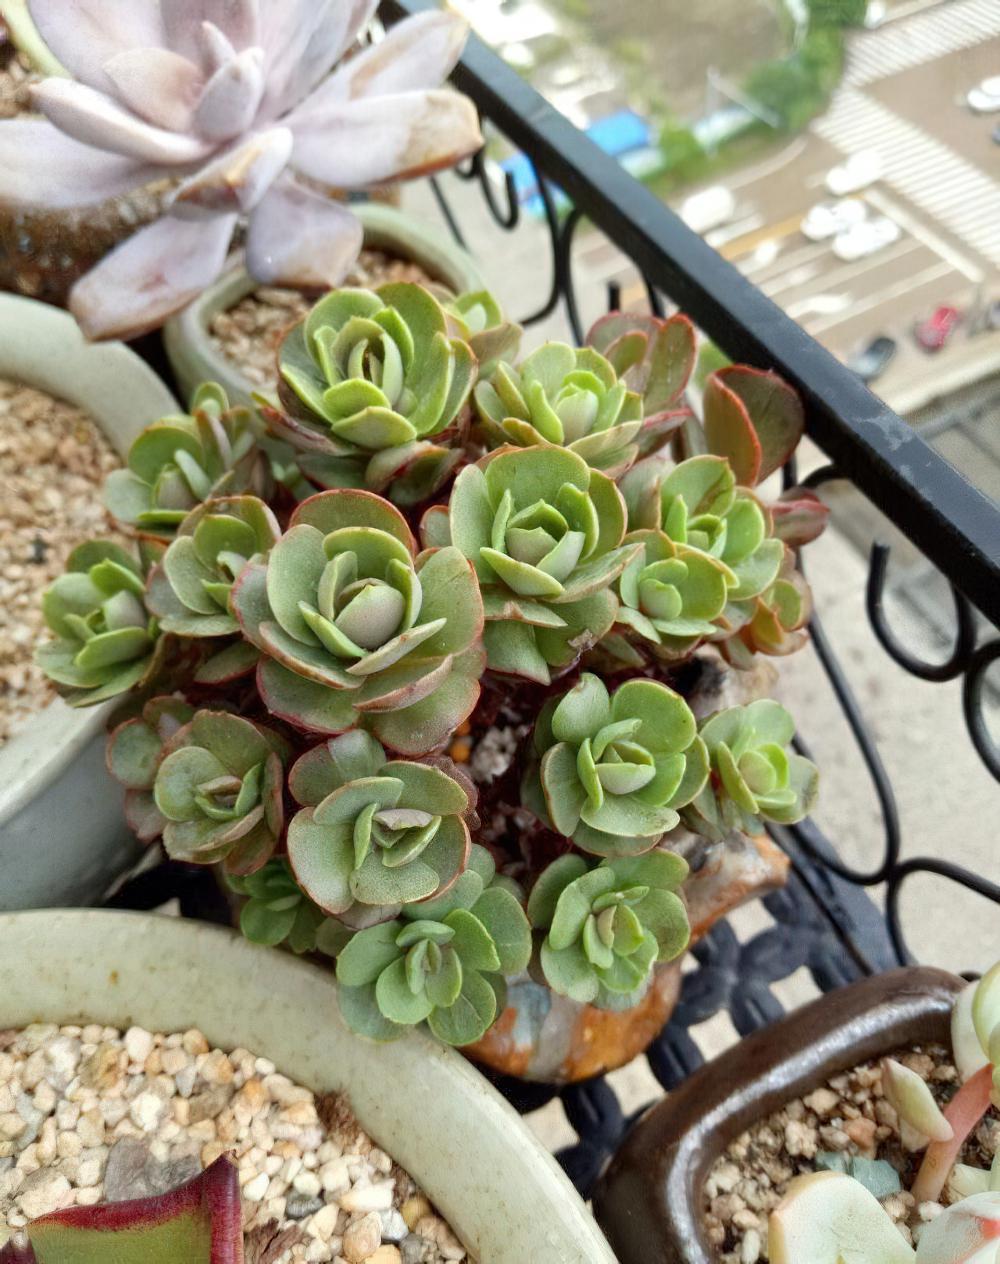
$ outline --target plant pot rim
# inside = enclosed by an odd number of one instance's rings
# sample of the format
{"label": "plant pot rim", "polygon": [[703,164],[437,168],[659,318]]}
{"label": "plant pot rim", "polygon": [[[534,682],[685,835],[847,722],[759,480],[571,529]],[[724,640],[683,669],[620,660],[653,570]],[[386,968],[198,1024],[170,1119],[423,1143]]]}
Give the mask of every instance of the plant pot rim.
{"label": "plant pot rim", "polygon": [[[242,374],[240,367],[220,350],[208,332],[213,317],[237,304],[243,297],[262,286],[249,275],[243,263],[242,252],[235,253],[224,273],[164,326],[164,344],[177,377],[180,381],[213,380],[224,386],[233,402],[247,402],[259,388]],[[364,226],[364,246],[387,251],[411,259],[457,292],[488,288],[478,263],[443,231],[396,208],[373,202],[352,203],[350,208]]]}
{"label": "plant pot rim", "polygon": [[[62,310],[24,297],[0,292],[0,376],[46,392],[86,411],[123,456],[123,447],[146,423],[178,410],[177,401],[155,372],[122,342],[87,343],[74,318]],[[57,698],[32,718],[0,748],[0,827],[53,782],[103,726],[115,702],[76,711]]]}
{"label": "plant pot rim", "polygon": [[601,1178],[593,1198],[594,1212],[623,1264],[711,1264],[716,1259],[703,1228],[702,1187],[708,1173],[727,1145],[754,1123],[791,1100],[812,1091],[831,1076],[912,1043],[948,1040],[953,1002],[966,983],[959,977],[932,967],[906,967],[859,980],[820,997],[773,1024],[757,1030],[700,1069],[645,1114],[628,1135]]}
{"label": "plant pot rim", "polygon": [[225,928],[165,916],[106,910],[43,910],[0,915],[0,1029],[41,1021],[64,1023],[91,1021],[126,1028],[134,1022],[156,1032],[199,1028],[215,1046],[248,1048],[274,1062],[284,1074],[316,1091],[345,1091],[363,1128],[414,1178],[481,1264],[515,1264],[544,1259],[547,1264],[615,1264],[615,1257],[564,1173],[511,1107],[460,1054],[413,1030],[393,1044],[379,1046],[360,1039],[346,1028],[335,1003],[336,985],[328,971],[279,950],[257,947]]}

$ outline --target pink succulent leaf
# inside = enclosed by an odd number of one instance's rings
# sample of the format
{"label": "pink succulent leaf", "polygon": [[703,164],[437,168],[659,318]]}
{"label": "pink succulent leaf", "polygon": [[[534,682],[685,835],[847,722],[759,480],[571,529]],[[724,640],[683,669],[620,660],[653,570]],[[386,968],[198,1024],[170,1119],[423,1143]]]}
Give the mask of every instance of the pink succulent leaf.
{"label": "pink succulent leaf", "polygon": [[199,161],[210,152],[212,146],[197,137],[175,133],[145,123],[106,95],[84,84],[65,79],[49,78],[32,89],[33,102],[57,128],[84,144],[152,164],[171,166]]}
{"label": "pink succulent leaf", "polygon": [[88,338],[129,338],[153,328],[193,299],[221,273],[237,218],[234,213],[207,220],[190,221],[167,215],[120,244],[72,288],[69,306]]}
{"label": "pink succulent leaf", "polygon": [[1000,1192],[989,1191],[973,1195],[945,1209],[943,1213],[924,1227],[919,1238],[916,1259],[919,1264],[994,1264],[1000,1257]]}
{"label": "pink succulent leaf", "polygon": [[335,187],[358,188],[395,179],[408,179],[444,168],[475,152],[483,144],[476,111],[470,99],[447,90],[409,92],[337,103],[318,110],[292,114],[287,120],[295,135],[294,166],[312,179]]}
{"label": "pink succulent leaf", "polygon": [[800,547],[821,535],[829,519],[829,507],[809,488],[796,486],[783,491],[778,499],[769,506],[773,519],[775,536],[794,547]]}
{"label": "pink succulent leaf", "polygon": [[948,1141],[932,1142],[927,1149],[911,1191],[917,1202],[937,1201],[949,1174],[967,1139],[980,1122],[991,1105],[992,1067],[988,1065],[982,1068],[963,1084],[944,1110],[944,1117],[953,1129],[953,1135]]}
{"label": "pink succulent leaf", "polygon": [[755,431],[761,450],[761,458],[758,481],[762,481],[782,466],[794,450],[804,432],[804,413],[801,400],[796,392],[775,373],[743,365],[729,365],[717,371],[710,380],[717,380],[740,399]]}
{"label": "pink succulent leaf", "polygon": [[0,203],[15,210],[42,206],[53,209],[96,204],[142,185],[158,174],[158,168],[126,157],[94,149],[72,139],[45,119],[19,118],[0,123]]}
{"label": "pink succulent leaf", "polygon": [[103,90],[111,88],[104,65],[116,55],[129,49],[161,47],[164,41],[160,5],[143,0],[74,0],[70,5],[64,0],[29,0],[30,12],[42,38],[59,61],[81,82]]}
{"label": "pink succulent leaf", "polygon": [[267,52],[266,78],[268,83],[262,112],[266,118],[279,117],[305,98],[355,41],[374,15],[379,0],[261,0],[261,44]]}
{"label": "pink succulent leaf", "polygon": [[29,1242],[18,1234],[11,1238],[0,1251],[0,1264],[38,1264],[37,1258]]}
{"label": "pink succulent leaf", "polygon": [[248,212],[257,205],[286,166],[292,152],[293,138],[289,129],[278,127],[254,134],[235,144],[213,159],[177,188],[171,203],[171,213],[179,218],[194,219],[227,212]]}
{"label": "pink succulent leaf", "polygon": [[409,18],[392,27],[384,39],[351,58],[330,75],[300,107],[303,113],[344,100],[434,88],[448,77],[458,60],[468,35],[468,24],[456,14],[443,11],[429,11]]}
{"label": "pink succulent leaf", "polygon": [[236,56],[236,50],[226,35],[212,22],[203,22],[197,37],[201,63],[207,74],[211,75],[218,69]]}
{"label": "pink succulent leaf", "polygon": [[213,142],[227,141],[247,131],[253,123],[262,99],[265,85],[264,72],[264,54],[262,49],[254,47],[245,50],[223,65],[212,75],[194,112],[193,128],[201,136]]}
{"label": "pink succulent leaf", "polygon": [[186,57],[199,61],[202,50],[200,29],[203,23],[210,23],[223,35],[234,50],[239,51],[258,44],[258,0],[160,0],[165,39],[168,47]]}
{"label": "pink succulent leaf", "polygon": [[190,127],[194,108],[203,90],[205,78],[198,65],[177,53],[161,48],[126,49],[108,61],[104,68],[119,101],[150,124],[171,131],[184,132]]}
{"label": "pink succulent leaf", "polygon": [[246,245],[247,266],[252,275],[262,283],[295,286],[335,287],[341,283],[360,252],[364,232],[357,218],[342,205],[306,188],[286,175],[272,186],[250,217]]}

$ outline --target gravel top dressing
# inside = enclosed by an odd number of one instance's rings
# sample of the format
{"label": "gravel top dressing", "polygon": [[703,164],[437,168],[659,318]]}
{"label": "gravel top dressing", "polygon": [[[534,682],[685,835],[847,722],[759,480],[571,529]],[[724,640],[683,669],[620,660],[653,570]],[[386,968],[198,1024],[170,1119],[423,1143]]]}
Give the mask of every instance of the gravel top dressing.
{"label": "gravel top dressing", "polygon": [[32,1219],[58,1209],[163,1193],[192,1177],[226,1151],[236,1156],[242,1192],[246,1264],[289,1264],[299,1261],[345,1264],[441,1264],[468,1259],[466,1251],[407,1174],[363,1132],[342,1095],[315,1095],[278,1072],[272,1063],[242,1048],[227,1054],[211,1047],[199,1030],[164,1035],[133,1027],[123,1034],[112,1027],[37,1024],[20,1031],[0,1031],[0,1243]]}
{"label": "gravel top dressing", "polygon": [[47,638],[40,597],[45,588],[63,572],[70,550],[95,534],[107,534],[101,490],[105,476],[120,465],[119,458],[99,427],[81,410],[28,387],[0,380],[0,647],[0,744],[56,696],[31,656],[36,643]]}
{"label": "gravel top dressing", "polygon": [[[885,1160],[900,1174],[901,1191],[889,1193],[879,1200],[908,1242],[912,1240],[907,1223],[916,1206],[909,1191],[923,1154],[906,1152],[900,1141],[896,1111],[883,1096],[880,1061],[872,1061],[836,1076],[810,1094],[794,1100],[738,1137],[714,1165],[705,1183],[705,1230],[721,1264],[753,1264],[767,1260],[767,1220],[794,1177],[817,1169],[816,1155],[821,1152]],[[942,1108],[960,1087],[950,1052],[938,1045],[899,1051],[892,1056],[921,1075]],[[987,1170],[1000,1146],[1000,1114],[992,1109],[973,1133],[958,1161]],[[916,1209],[918,1219],[929,1220],[941,1213],[942,1204],[926,1202]]]}

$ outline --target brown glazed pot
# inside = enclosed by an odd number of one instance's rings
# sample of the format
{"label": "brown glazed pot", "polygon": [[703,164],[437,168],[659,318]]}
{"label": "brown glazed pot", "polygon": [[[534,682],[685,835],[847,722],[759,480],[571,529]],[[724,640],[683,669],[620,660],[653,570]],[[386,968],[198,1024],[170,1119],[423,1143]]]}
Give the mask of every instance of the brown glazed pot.
{"label": "brown glazed pot", "polygon": [[702,1185],[712,1166],[727,1146],[746,1129],[790,1100],[812,1091],[831,1076],[899,1048],[918,1043],[949,1041],[951,1011],[956,994],[965,986],[961,979],[937,969],[914,967],[870,977],[826,995],[748,1037],[700,1070],[642,1117],[610,1163],[593,1197],[594,1213],[622,1264],[712,1264],[717,1258],[705,1237],[702,1220]]}
{"label": "brown glazed pot", "polygon": [[[680,961],[658,967],[646,997],[633,1008],[619,1012],[602,1010],[555,994],[548,986],[525,975],[508,983],[508,1005],[483,1039],[462,1049],[469,1057],[507,1075],[535,1081],[560,1084],[582,1080],[618,1068],[642,1053],[665,1025],[678,999],[681,977]],[[684,888],[694,943],[715,923],[749,898],[784,885],[788,867],[787,857],[766,837],[733,836],[721,844],[709,845],[691,835],[687,840],[692,873]]]}

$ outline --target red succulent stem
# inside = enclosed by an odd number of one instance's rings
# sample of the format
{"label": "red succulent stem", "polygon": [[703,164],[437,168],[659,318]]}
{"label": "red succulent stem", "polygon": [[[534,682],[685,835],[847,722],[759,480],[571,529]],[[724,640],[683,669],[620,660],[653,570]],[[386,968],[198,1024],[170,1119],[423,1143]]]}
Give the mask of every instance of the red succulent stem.
{"label": "red succulent stem", "polygon": [[938,1200],[951,1170],[968,1138],[990,1107],[991,1102],[993,1067],[988,1063],[968,1079],[942,1113],[954,1130],[950,1141],[930,1142],[912,1189],[912,1194],[918,1203]]}

